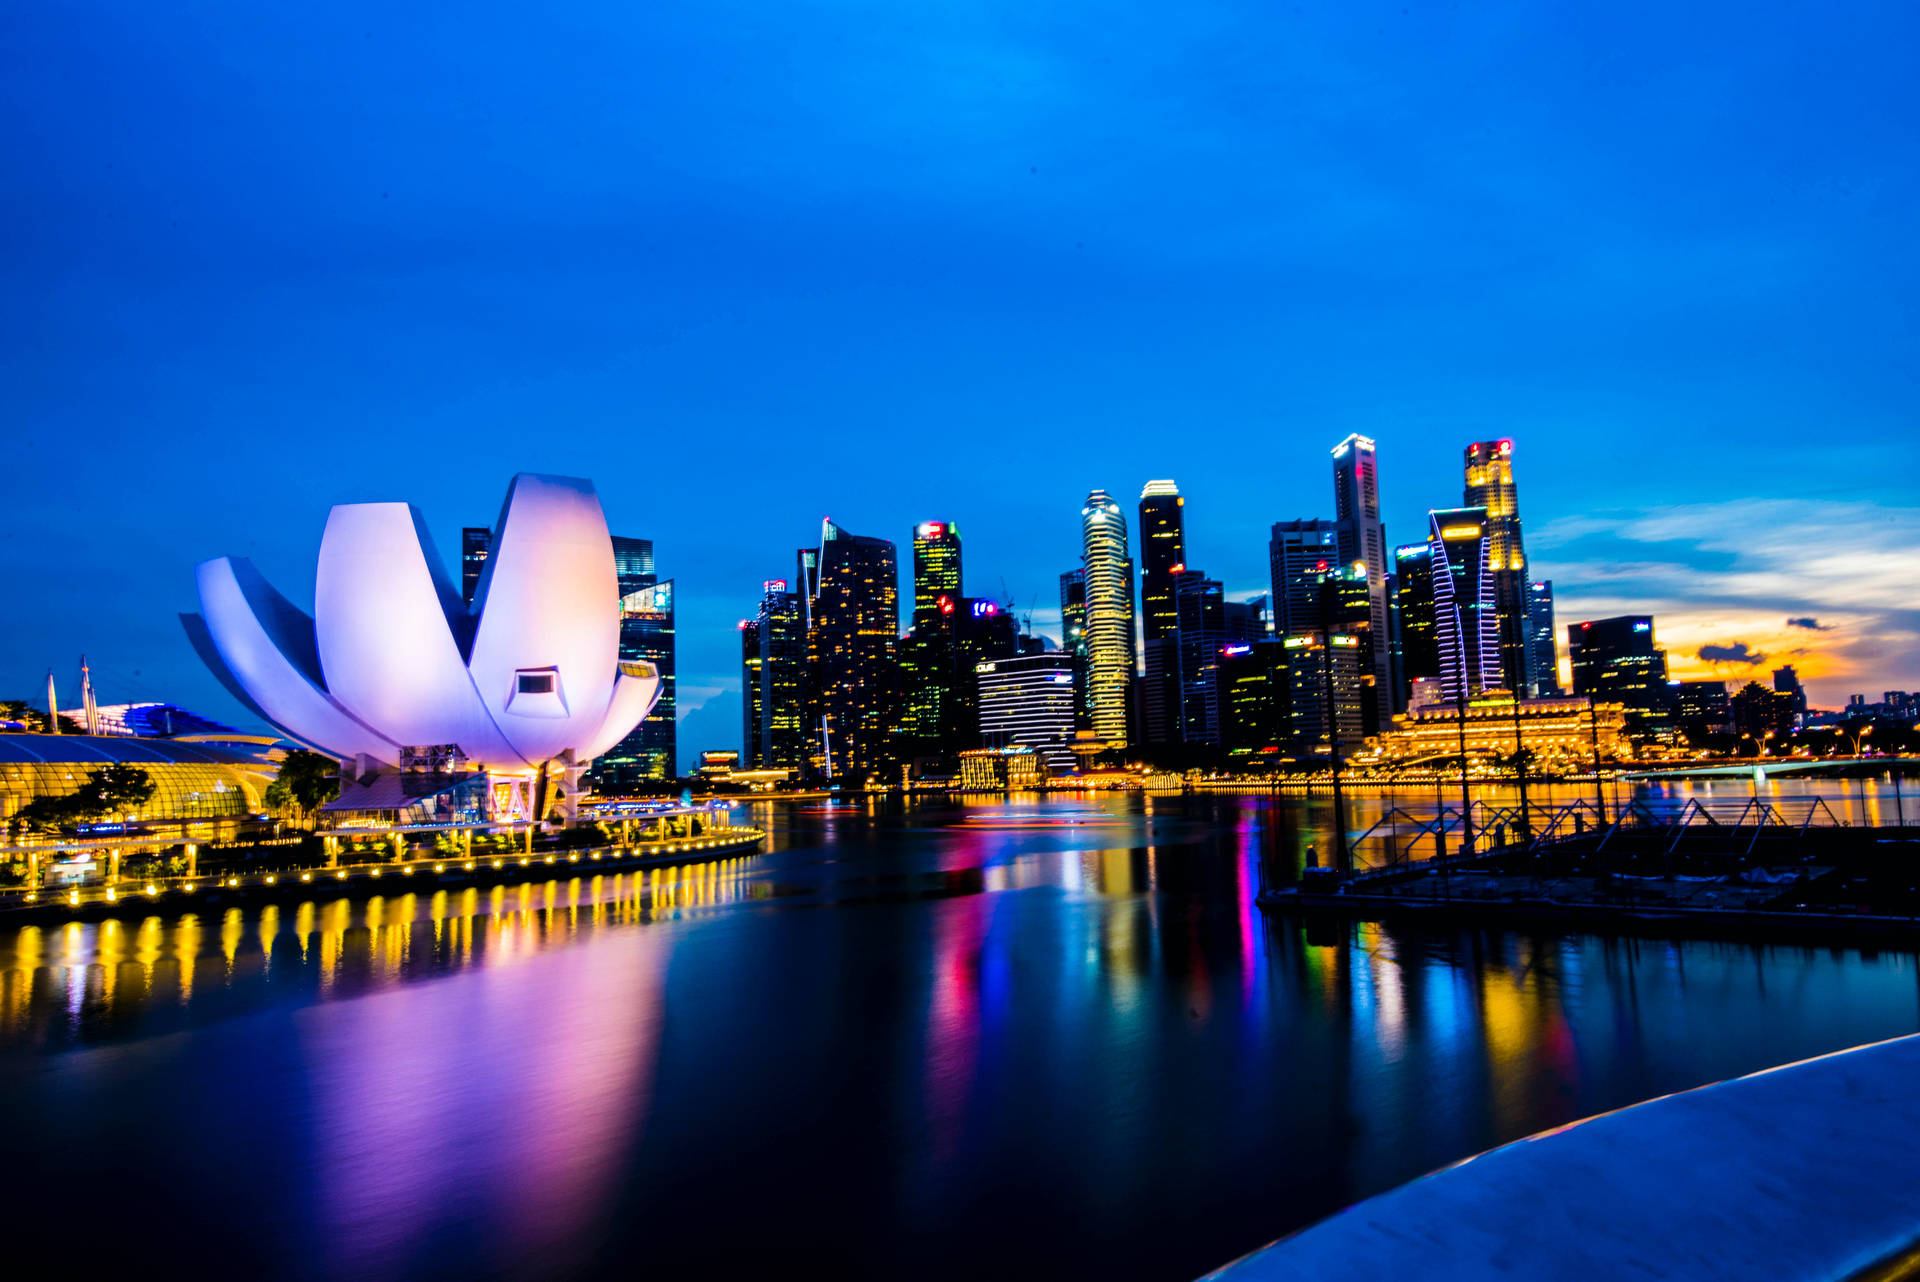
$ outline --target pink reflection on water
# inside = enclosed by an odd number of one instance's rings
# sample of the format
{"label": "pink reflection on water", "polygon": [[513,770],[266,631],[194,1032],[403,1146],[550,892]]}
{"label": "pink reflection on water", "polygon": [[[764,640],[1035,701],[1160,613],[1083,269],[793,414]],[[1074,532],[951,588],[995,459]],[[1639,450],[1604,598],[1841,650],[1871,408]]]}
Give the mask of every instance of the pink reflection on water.
{"label": "pink reflection on water", "polygon": [[[449,1229],[481,1237],[508,1273],[537,1261],[542,1273],[593,1247],[618,1169],[638,1142],[657,1058],[667,946],[654,931],[639,931],[594,939],[581,946],[533,954],[421,986],[409,986],[300,1012],[298,1024],[312,1084],[320,1239],[356,1277],[417,1273],[422,1261],[408,1259],[404,1250]],[[497,940],[506,923],[487,915],[475,922]]]}
{"label": "pink reflection on water", "polygon": [[964,896],[941,905],[933,943],[932,980],[927,1012],[924,1070],[924,1099],[934,1165],[941,1165],[953,1156],[964,1129],[966,1105],[977,1073],[980,1035],[980,957],[993,912],[994,896]]}

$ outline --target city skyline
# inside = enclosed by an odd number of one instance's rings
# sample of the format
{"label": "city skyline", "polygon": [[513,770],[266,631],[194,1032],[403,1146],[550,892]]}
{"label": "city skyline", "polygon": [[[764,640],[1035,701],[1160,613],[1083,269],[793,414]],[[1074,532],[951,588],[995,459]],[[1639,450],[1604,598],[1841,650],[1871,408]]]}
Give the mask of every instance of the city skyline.
{"label": "city skyline", "polygon": [[[714,42],[710,15],[600,13],[571,34],[478,14],[448,27],[347,4],[328,13],[231,13],[218,35],[132,7],[24,13],[3,125],[24,175],[0,316],[14,486],[0,566],[27,608],[0,641],[0,690],[27,698],[89,654],[104,699],[152,698],[234,712],[176,632],[198,559],[240,547],[296,598],[332,503],[415,500],[445,550],[520,470],[596,477],[614,529],[654,538],[677,580],[683,756],[738,735],[737,620],[826,514],[904,545],[917,521],[958,520],[982,588],[1006,583],[1049,631],[1081,495],[1173,478],[1186,498],[1191,561],[1243,600],[1265,585],[1264,531],[1275,521],[1330,517],[1324,451],[1352,432],[1378,440],[1387,541],[1417,540],[1427,510],[1459,502],[1459,450],[1475,440],[1514,438],[1532,571],[1554,581],[1558,621],[1652,613],[1677,677],[1747,678],[1793,662],[1821,707],[1920,683],[1911,561],[1920,544],[1910,251],[1901,218],[1916,179],[1896,158],[1917,103],[1898,54],[1914,15],[1865,5],[1812,20],[1728,6],[1672,15],[1653,40],[1630,15],[1470,14],[1156,15],[1156,38],[1088,50],[1061,25],[816,11],[774,18],[764,41]],[[718,520],[709,486],[734,457],[765,470],[747,520]],[[1816,95],[1781,93],[1781,65],[1846,66]],[[484,111],[465,87],[509,52],[518,73]],[[1321,102],[1325,122],[1265,104]]]}
{"label": "city skyline", "polygon": [[[1786,641],[1770,640],[1760,646],[1740,641],[1703,643],[1698,649],[1688,648],[1689,622],[1696,609],[1663,610],[1647,608],[1648,597],[1630,595],[1634,584],[1652,578],[1649,565],[1628,564],[1603,567],[1600,577],[1615,588],[1615,595],[1582,593],[1570,607],[1560,607],[1557,615],[1561,629],[1571,622],[1628,614],[1652,614],[1658,622],[1663,645],[1669,648],[1669,670],[1672,681],[1714,679],[1737,682],[1756,680],[1766,683],[1774,667],[1789,662],[1799,670],[1817,706],[1841,708],[1854,693],[1864,693],[1870,701],[1878,698],[1883,688],[1906,688],[1899,680],[1865,681],[1823,666],[1821,661],[1836,648],[1817,644],[1839,628],[1836,623],[1808,615],[1784,617],[1778,633],[1768,633],[1758,621],[1744,631],[1749,635],[1784,636]],[[734,658],[732,673],[716,676],[702,673],[702,683],[694,687],[697,701],[686,712],[710,711],[706,719],[693,723],[695,739],[679,745],[682,767],[703,748],[733,745],[729,735],[739,738],[742,714],[737,632],[743,613],[750,614],[754,604],[753,593],[762,585],[755,583],[743,601],[730,606],[723,600],[715,614],[732,616],[726,623],[719,647],[713,645],[714,638],[682,627],[681,652],[694,654],[698,663],[715,647]],[[166,699],[218,717],[223,711],[231,719],[246,725],[258,720],[230,700],[222,691],[195,702],[157,684],[143,671],[127,682],[120,671],[108,666],[98,678],[111,702],[134,701],[146,698]],[[983,598],[1001,599],[1000,583],[1005,582],[1017,616],[1024,622],[1031,612],[1034,631],[1056,644],[1060,641],[1060,612],[1046,588],[1023,594],[1008,576],[996,572],[994,566],[976,566],[974,572],[993,587],[977,594]],[[1205,556],[1226,563],[1248,560],[1243,542],[1212,526],[1201,511],[1188,537],[1203,550],[1192,556]],[[1648,518],[1620,539],[1658,547],[1668,530],[1686,527],[1687,512],[1671,510]],[[1529,526],[1528,540],[1556,544],[1556,531],[1572,531],[1573,542],[1591,538],[1595,518],[1557,519],[1550,516],[1543,522],[1544,536]],[[1224,599],[1244,602],[1271,594],[1271,579],[1264,576],[1255,583],[1225,582]],[[904,636],[912,624],[912,576],[909,562],[900,575],[902,602],[900,632]],[[1390,450],[1383,442],[1381,449],[1386,460],[1380,464],[1383,509],[1389,507],[1395,486]],[[442,547],[459,548],[464,556],[470,555],[472,527],[460,526]],[[878,531],[873,536],[912,548],[914,535],[929,522],[917,520],[909,524],[904,540]],[[1198,480],[1190,482],[1176,478],[1150,483],[1169,486],[1177,484],[1190,491],[1207,492],[1204,475],[1190,472]],[[1516,437],[1514,449],[1523,483],[1528,481],[1526,439]],[[1559,573],[1560,563],[1530,557],[1532,574]],[[1136,595],[1145,588],[1137,556],[1133,556],[1133,584]],[[1571,678],[1569,663],[1563,644],[1559,667],[1563,686]],[[1141,639],[1144,622],[1136,617],[1135,646],[1137,662],[1144,651]],[[1697,650],[1738,651],[1729,658],[1707,658]],[[295,579],[290,579],[289,594],[296,604],[305,605]],[[1591,599],[1612,607],[1578,611],[1579,602]],[[56,661],[52,666],[64,690],[70,682]],[[1426,483],[1447,496],[1447,480],[1430,480]],[[191,687],[200,675],[190,668],[181,677]],[[1399,542],[1394,528],[1387,527],[1388,544]],[[775,550],[766,559],[769,564],[785,559]],[[708,604],[712,605],[712,585],[705,585]],[[617,510],[617,502],[610,496],[608,510]],[[668,538],[669,545],[691,541]],[[41,685],[35,683],[29,693],[38,694]],[[1447,450],[1457,461],[1460,450]],[[651,545],[655,540],[627,540]],[[1329,511],[1334,506],[1330,501],[1321,505]],[[1773,504],[1767,510],[1776,511],[1783,505]],[[935,503],[942,511],[954,507]],[[688,720],[684,715],[678,723],[684,727]],[[1432,510],[1446,510],[1444,503]],[[96,673],[104,667],[96,661]],[[1820,694],[1823,687],[1834,693]],[[1265,545],[1263,536],[1254,542]]]}

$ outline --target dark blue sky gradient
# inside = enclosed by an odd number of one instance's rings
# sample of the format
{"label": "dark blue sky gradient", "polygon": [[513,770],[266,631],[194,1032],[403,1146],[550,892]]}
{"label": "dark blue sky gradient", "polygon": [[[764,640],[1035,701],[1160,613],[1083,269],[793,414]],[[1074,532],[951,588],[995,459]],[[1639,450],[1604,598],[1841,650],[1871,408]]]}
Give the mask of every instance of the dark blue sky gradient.
{"label": "dark blue sky gradient", "polygon": [[[218,716],[239,716],[178,633],[196,559],[243,552],[303,604],[327,506],[396,497],[418,502],[449,554],[461,523],[490,521],[515,470],[591,475],[617,532],[651,536],[681,591],[682,683],[689,711],[737,679],[733,624],[824,516],[903,543],[919,518],[961,523],[970,589],[1053,606],[1055,575],[1076,562],[1079,501],[1097,485],[1131,503],[1149,477],[1173,476],[1189,496],[1190,559],[1244,595],[1264,586],[1267,523],[1331,513],[1328,448],[1353,429],[1378,438],[1390,539],[1417,538],[1426,508],[1459,502],[1458,449],[1483,436],[1514,436],[1531,551],[1572,614],[1645,602],[1674,651],[1735,640],[1819,674],[1815,701],[1920,684],[1912,561],[1920,544],[1914,144],[1914,6],[1549,6],[699,3],[551,7],[72,3],[29,0],[0,14],[0,140],[7,156],[0,365],[10,479],[0,551],[11,620],[0,636],[0,697],[39,693],[46,668],[93,656],[105,698],[168,697]],[[727,695],[688,725],[682,754],[737,738],[737,702]]]}

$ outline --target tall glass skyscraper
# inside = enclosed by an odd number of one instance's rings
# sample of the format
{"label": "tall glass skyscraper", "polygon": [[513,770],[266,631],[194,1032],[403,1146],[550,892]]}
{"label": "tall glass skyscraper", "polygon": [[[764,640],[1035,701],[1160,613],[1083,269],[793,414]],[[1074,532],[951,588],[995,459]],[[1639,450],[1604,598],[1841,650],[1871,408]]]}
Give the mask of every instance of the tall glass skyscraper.
{"label": "tall glass skyscraper", "polygon": [[743,673],[743,760],[748,768],[804,768],[806,752],[805,719],[802,696],[807,643],[797,595],[789,590],[787,580],[767,580],[756,618],[741,622]]}
{"label": "tall glass skyscraper", "polygon": [[1540,678],[1534,673],[1532,613],[1529,608],[1528,577],[1512,464],[1513,446],[1510,440],[1472,442],[1464,452],[1465,480],[1463,505],[1487,510],[1488,562],[1492,578],[1495,610],[1500,631],[1500,650],[1504,686],[1525,696],[1538,693]]}
{"label": "tall glass skyscraper", "polygon": [[1620,616],[1569,625],[1567,636],[1574,695],[1623,705],[1626,710],[1626,732],[1634,741],[1642,743],[1671,737],[1674,729],[1673,698],[1667,679],[1667,653],[1657,646],[1652,616]]}
{"label": "tall glass skyscraper", "polygon": [[1093,490],[1082,509],[1083,557],[1086,584],[1087,700],[1092,731],[1113,750],[1127,747],[1129,702],[1135,673],[1133,565],[1129,556],[1127,527],[1122,509],[1105,490]]}
{"label": "tall glass skyscraper", "polygon": [[895,702],[895,659],[899,625],[899,591],[895,546],[888,540],[854,535],[825,520],[815,565],[810,567],[802,555],[802,572],[817,571],[817,586],[805,611],[809,619],[807,684],[809,756],[816,769],[835,778],[866,776],[888,765],[888,735]]}
{"label": "tall glass skyscraper", "polygon": [[[618,793],[647,782],[673,779],[677,772],[677,703],[675,687],[675,630],[674,585],[670,579],[664,583],[649,583],[623,594],[619,601],[619,656],[622,662],[643,662],[653,665],[661,675],[661,692],[657,704],[644,721],[595,762],[592,773],[597,788],[604,792]],[[652,579],[650,570],[641,577]]]}
{"label": "tall glass skyscraper", "polygon": [[1528,609],[1531,626],[1531,648],[1532,670],[1535,692],[1538,696],[1551,696],[1559,693],[1556,637],[1552,581],[1548,580],[1532,580],[1528,588]]}
{"label": "tall glass skyscraper", "polygon": [[612,536],[616,573],[622,597],[657,583],[652,540],[619,536]]}
{"label": "tall glass skyscraper", "polygon": [[1395,608],[1398,618],[1400,642],[1400,679],[1402,688],[1396,692],[1396,704],[1404,708],[1412,681],[1440,677],[1440,664],[1435,611],[1432,545],[1428,542],[1400,546],[1395,549]]}
{"label": "tall glass skyscraper", "polygon": [[1436,636],[1443,691],[1454,702],[1502,686],[1498,622],[1494,605],[1486,511],[1478,507],[1430,511],[1430,549]]}
{"label": "tall glass skyscraper", "polygon": [[1363,562],[1368,586],[1370,622],[1370,664],[1363,665],[1373,673],[1371,724],[1389,725],[1392,711],[1390,638],[1387,601],[1388,553],[1380,509],[1375,441],[1357,433],[1350,435],[1332,450],[1335,496],[1335,516],[1340,560],[1350,566]]}
{"label": "tall glass skyscraper", "polygon": [[472,606],[491,546],[492,532],[489,527],[463,527],[461,559],[463,600],[468,606]]}
{"label": "tall glass skyscraper", "polygon": [[1083,567],[1062,573],[1059,580],[1062,624],[1062,650],[1072,658],[1076,706],[1076,730],[1086,730],[1090,724],[1089,686],[1087,676],[1086,611],[1086,573]]}
{"label": "tall glass skyscraper", "polygon": [[950,603],[958,601],[962,595],[962,563],[960,531],[952,522],[927,521],[915,526],[913,544],[913,576],[914,598],[912,625],[915,632],[941,622],[941,597]]}
{"label": "tall glass skyscraper", "polygon": [[1179,679],[1175,672],[1178,662],[1174,652],[1177,608],[1174,596],[1174,578],[1185,566],[1183,498],[1172,480],[1149,481],[1142,491],[1139,506],[1141,541],[1141,613],[1145,675],[1141,685],[1139,734],[1145,743],[1165,743],[1178,740]]}
{"label": "tall glass skyscraper", "polygon": [[1336,522],[1316,519],[1281,522],[1272,526],[1269,546],[1274,630],[1279,636],[1321,631],[1320,586],[1326,574],[1341,562]]}

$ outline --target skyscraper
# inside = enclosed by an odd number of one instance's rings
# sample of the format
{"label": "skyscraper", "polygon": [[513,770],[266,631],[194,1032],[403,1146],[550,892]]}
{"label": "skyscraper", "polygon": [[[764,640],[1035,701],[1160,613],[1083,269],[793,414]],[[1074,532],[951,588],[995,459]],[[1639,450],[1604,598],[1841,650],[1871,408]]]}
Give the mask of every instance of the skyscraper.
{"label": "skyscraper", "polygon": [[463,527],[461,559],[463,600],[468,606],[472,605],[491,546],[492,533],[489,527]]}
{"label": "skyscraper", "polygon": [[649,539],[611,536],[616,572],[620,592],[623,597],[657,582],[655,567],[653,542]]}
{"label": "skyscraper", "polygon": [[[661,692],[652,714],[594,763],[593,772],[596,787],[605,792],[624,792],[644,782],[672,779],[677,773],[677,744],[675,656],[675,619],[673,581],[650,583],[622,595],[619,602],[619,656],[622,662],[643,662],[653,665],[661,675]],[[635,571],[634,576],[652,579],[651,571]],[[615,540],[617,543],[647,543],[643,540]]]}
{"label": "skyscraper", "polygon": [[1569,625],[1567,635],[1575,697],[1591,695],[1598,701],[1622,704],[1625,709],[1628,737],[1640,743],[1672,737],[1674,696],[1667,682],[1666,654],[1658,648],[1651,616],[1620,616]]}
{"label": "skyscraper", "polygon": [[1532,580],[1528,586],[1528,606],[1531,625],[1532,672],[1536,694],[1545,698],[1556,695],[1560,692],[1557,659],[1557,642],[1554,618],[1553,586],[1551,580]]}
{"label": "skyscraper", "polygon": [[1071,657],[1060,650],[981,662],[975,666],[982,746],[991,748],[1032,747],[1053,772],[1067,772],[1074,766],[1070,745],[1074,737],[1075,714]]}
{"label": "skyscraper", "polygon": [[1090,691],[1087,675],[1086,612],[1086,573],[1084,568],[1063,572],[1060,576],[1060,593],[1062,624],[1062,650],[1071,656],[1073,663],[1077,729],[1084,730],[1090,727]]}
{"label": "skyscraper", "polygon": [[1168,647],[1175,661],[1176,719],[1176,740],[1191,745],[1215,745],[1221,742],[1218,676],[1218,668],[1226,637],[1223,585],[1196,570],[1181,570],[1171,575],[1176,609],[1176,629]]}
{"label": "skyscraper", "polygon": [[973,682],[972,664],[961,662],[958,650],[958,629],[968,605],[962,596],[961,542],[958,527],[947,521],[924,521],[913,529],[913,575],[914,603],[911,629],[898,648],[899,705],[891,729],[897,756],[904,758],[939,754],[977,745],[959,740],[960,705],[971,706]]}
{"label": "skyscraper", "polygon": [[1534,672],[1533,622],[1527,571],[1512,463],[1513,447],[1510,439],[1470,443],[1464,454],[1465,478],[1463,506],[1487,509],[1488,561],[1499,633],[1503,686],[1524,696],[1537,693],[1541,679]]}
{"label": "skyscraper", "polygon": [[817,586],[806,612],[809,618],[807,682],[809,757],[822,772],[836,778],[865,776],[884,767],[888,759],[888,732],[896,696],[894,664],[899,622],[898,572],[894,546],[889,540],[853,535],[828,521],[824,521],[817,559]]}
{"label": "skyscraper", "polygon": [[1427,542],[1398,546],[1395,550],[1396,609],[1398,614],[1401,645],[1400,675],[1403,688],[1396,693],[1396,704],[1403,709],[1412,680],[1440,677],[1440,661],[1435,618],[1432,545]]}
{"label": "skyscraper", "polygon": [[1284,522],[1272,525],[1269,547],[1274,631],[1280,635],[1303,633],[1320,629],[1320,585],[1328,570],[1341,563],[1336,522],[1316,519]]}
{"label": "skyscraper", "polygon": [[1178,739],[1177,712],[1180,696],[1173,644],[1177,624],[1173,578],[1185,565],[1183,500],[1172,480],[1149,481],[1141,493],[1139,508],[1142,554],[1141,595],[1144,671],[1140,701],[1140,736],[1145,743],[1165,743]]}
{"label": "skyscraper", "polygon": [[912,625],[915,631],[941,622],[941,598],[956,602],[961,596],[963,580],[960,531],[955,523],[926,520],[915,527],[913,543],[913,573],[914,603]]}
{"label": "skyscraper", "polygon": [[1486,514],[1481,508],[1430,511],[1430,550],[1436,636],[1443,691],[1452,702],[1501,686],[1499,632],[1492,594]]}
{"label": "skyscraper", "polygon": [[1082,509],[1083,559],[1086,579],[1087,701],[1092,731],[1114,750],[1127,747],[1130,697],[1135,672],[1134,635],[1133,565],[1128,552],[1127,526],[1121,508],[1104,489],[1091,491]]}
{"label": "skyscraper", "polygon": [[766,581],[757,616],[741,623],[743,670],[743,760],[748,768],[804,768],[806,752],[803,699],[806,641],[797,594],[789,591],[786,579]]}
{"label": "skyscraper", "polygon": [[1774,690],[1789,697],[1794,715],[1803,718],[1808,710],[1807,696],[1795,669],[1791,664],[1774,670],[1773,674]]}
{"label": "skyscraper", "polygon": [[1348,565],[1364,563],[1369,595],[1371,670],[1374,676],[1370,722],[1383,726],[1390,724],[1392,698],[1389,692],[1391,672],[1386,582],[1389,572],[1385,534],[1380,515],[1376,451],[1374,440],[1356,433],[1350,435],[1332,450],[1336,503],[1335,514],[1340,560]]}

